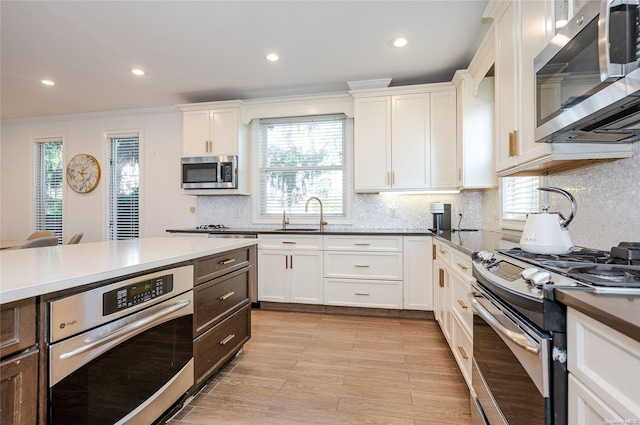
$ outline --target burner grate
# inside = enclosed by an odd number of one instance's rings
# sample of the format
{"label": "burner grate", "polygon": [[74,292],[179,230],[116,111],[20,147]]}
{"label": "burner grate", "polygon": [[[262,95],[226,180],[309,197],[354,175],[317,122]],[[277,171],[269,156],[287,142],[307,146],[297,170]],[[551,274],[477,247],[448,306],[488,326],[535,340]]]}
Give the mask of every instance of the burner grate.
{"label": "burner grate", "polygon": [[205,225],[200,225],[196,227],[196,229],[201,230],[212,230],[217,229],[219,230],[226,229],[228,228],[224,225],[220,224],[203,224]]}

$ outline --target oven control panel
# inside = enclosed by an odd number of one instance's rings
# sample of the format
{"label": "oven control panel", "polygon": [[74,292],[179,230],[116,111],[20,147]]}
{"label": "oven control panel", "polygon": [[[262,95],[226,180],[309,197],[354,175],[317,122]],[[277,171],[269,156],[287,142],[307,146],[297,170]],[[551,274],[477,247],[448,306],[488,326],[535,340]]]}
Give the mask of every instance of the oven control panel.
{"label": "oven control panel", "polygon": [[520,267],[514,265],[505,261],[499,261],[486,266],[487,270],[505,280],[512,282],[518,279],[522,276],[520,274],[524,269]]}
{"label": "oven control panel", "polygon": [[169,274],[151,279],[121,287],[110,291],[103,294],[103,316],[111,314],[148,301],[173,291],[173,275]]}

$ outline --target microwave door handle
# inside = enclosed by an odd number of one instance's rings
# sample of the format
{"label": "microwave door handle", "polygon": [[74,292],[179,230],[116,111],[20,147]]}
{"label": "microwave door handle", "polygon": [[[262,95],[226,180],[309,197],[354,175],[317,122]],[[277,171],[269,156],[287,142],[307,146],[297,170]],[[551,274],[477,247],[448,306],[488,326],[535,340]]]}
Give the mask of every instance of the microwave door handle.
{"label": "microwave door handle", "polygon": [[600,74],[600,79],[602,83],[609,82],[613,82],[624,76],[623,68],[626,64],[612,63],[610,57],[610,40],[609,33],[611,18],[609,1],[604,0],[600,2],[600,11],[599,16],[600,18],[604,17],[606,19],[599,19],[598,24],[598,47]]}
{"label": "microwave door handle", "polygon": [[540,344],[534,344],[522,334],[511,331],[505,327],[483,306],[477,301],[475,296],[471,293],[468,296],[469,300],[481,317],[485,320],[498,332],[525,350],[534,354],[539,354],[540,350]]}

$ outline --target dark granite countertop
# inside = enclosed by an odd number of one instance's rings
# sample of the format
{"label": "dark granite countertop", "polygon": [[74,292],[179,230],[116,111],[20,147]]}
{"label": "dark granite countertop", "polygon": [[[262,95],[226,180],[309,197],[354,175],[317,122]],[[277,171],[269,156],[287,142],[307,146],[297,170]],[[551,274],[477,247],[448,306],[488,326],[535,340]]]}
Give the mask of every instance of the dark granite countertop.
{"label": "dark granite countertop", "polygon": [[428,229],[397,229],[375,228],[355,228],[347,226],[331,226],[321,232],[310,227],[306,230],[283,230],[257,227],[217,229],[167,229],[168,233],[196,233],[222,235],[227,234],[243,234],[247,235],[266,234],[308,234],[335,235],[378,235],[401,236],[433,236],[452,246],[452,247],[468,254],[482,250],[493,251],[498,248],[511,248],[517,245],[520,237],[498,232],[482,230],[474,231],[447,231],[436,235]]}
{"label": "dark granite countertop", "polygon": [[640,341],[640,295],[597,294],[590,290],[570,289],[557,289],[554,291],[556,299],[564,304],[577,310],[637,341]]}

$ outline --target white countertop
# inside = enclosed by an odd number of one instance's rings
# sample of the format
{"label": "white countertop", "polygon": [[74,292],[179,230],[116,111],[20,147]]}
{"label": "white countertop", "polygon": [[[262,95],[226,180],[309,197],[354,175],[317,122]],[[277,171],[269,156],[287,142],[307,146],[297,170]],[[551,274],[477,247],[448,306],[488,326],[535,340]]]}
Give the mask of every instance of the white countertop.
{"label": "white countertop", "polygon": [[5,303],[122,276],[247,246],[258,243],[258,239],[216,239],[172,236],[159,238],[146,238],[130,240],[87,243],[50,247],[0,251],[0,303]]}

